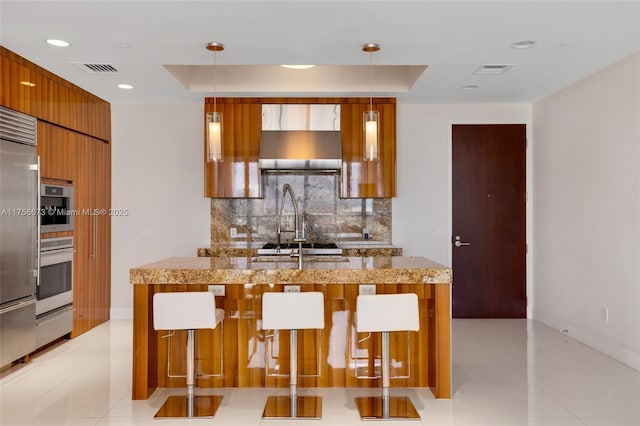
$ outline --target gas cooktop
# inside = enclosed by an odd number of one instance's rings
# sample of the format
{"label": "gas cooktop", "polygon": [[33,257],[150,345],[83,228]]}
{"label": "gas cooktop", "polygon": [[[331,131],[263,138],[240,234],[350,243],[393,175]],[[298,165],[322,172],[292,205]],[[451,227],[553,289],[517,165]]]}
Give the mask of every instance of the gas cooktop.
{"label": "gas cooktop", "polygon": [[[318,255],[341,255],[343,250],[334,243],[306,243],[306,242],[301,245],[305,254]],[[288,255],[299,248],[299,244],[293,242],[285,243],[281,243],[279,247],[274,243],[267,243],[261,248],[257,250],[257,255]]]}

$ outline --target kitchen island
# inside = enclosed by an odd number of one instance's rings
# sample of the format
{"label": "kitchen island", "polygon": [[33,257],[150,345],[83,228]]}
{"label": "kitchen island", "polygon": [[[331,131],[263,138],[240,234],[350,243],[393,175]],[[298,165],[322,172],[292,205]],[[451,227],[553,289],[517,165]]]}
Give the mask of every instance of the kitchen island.
{"label": "kitchen island", "polygon": [[131,269],[130,280],[134,287],[134,317],[132,399],[146,399],[159,387],[184,387],[184,378],[167,376],[168,364],[172,375],[184,374],[184,333],[176,332],[171,343],[161,333],[153,330],[152,298],[154,293],[169,291],[214,291],[221,296],[216,297],[216,305],[226,311],[223,326],[213,330],[198,330],[197,335],[197,373],[211,375],[197,380],[197,387],[283,387],[288,385],[288,378],[278,373],[288,371],[288,331],[261,330],[261,301],[263,293],[275,291],[321,291],[325,297],[325,327],[322,331],[304,330],[299,333],[299,386],[304,387],[379,387],[380,345],[379,336],[355,332],[354,315],[357,295],[362,292],[391,293],[414,293],[418,294],[420,313],[420,332],[394,333],[391,339],[392,376],[391,385],[403,387],[429,387],[437,398],[451,398],[450,321],[450,297],[451,269],[425,258],[395,256],[391,257],[307,257],[303,270],[296,269],[297,260],[288,258],[278,259],[251,257],[206,257],[170,258]]}

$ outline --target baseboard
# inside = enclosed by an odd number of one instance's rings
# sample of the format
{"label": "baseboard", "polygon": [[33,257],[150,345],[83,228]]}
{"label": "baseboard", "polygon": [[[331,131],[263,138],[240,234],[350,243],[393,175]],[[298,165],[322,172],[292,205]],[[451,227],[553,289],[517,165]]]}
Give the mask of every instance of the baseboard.
{"label": "baseboard", "polygon": [[533,319],[557,330],[568,330],[566,334],[574,339],[603,353],[636,370],[640,371],[640,354],[607,339],[592,332],[581,328],[572,323],[568,322],[549,313],[533,307]]}
{"label": "baseboard", "polygon": [[133,313],[131,308],[111,308],[110,311],[110,319],[115,320],[122,320],[124,319],[129,320],[133,319]]}

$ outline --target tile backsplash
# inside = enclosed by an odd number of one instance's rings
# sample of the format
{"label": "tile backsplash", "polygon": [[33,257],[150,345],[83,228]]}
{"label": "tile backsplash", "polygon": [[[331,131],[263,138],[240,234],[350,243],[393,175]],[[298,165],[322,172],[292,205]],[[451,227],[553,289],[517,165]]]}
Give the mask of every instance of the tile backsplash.
{"label": "tile backsplash", "polygon": [[[279,173],[266,173],[262,175],[264,199],[211,199],[211,247],[236,240],[230,237],[230,228],[237,228],[238,234],[244,234],[248,226],[251,230],[252,239],[273,242],[276,238],[277,218],[283,196],[282,188],[285,183],[290,184],[301,208],[305,214],[306,231],[307,242],[336,242],[363,239],[363,230],[368,230],[370,239],[391,244],[391,199],[370,198],[366,199],[342,199],[338,196],[340,176],[335,174]],[[282,241],[291,241],[294,236],[293,232],[283,232],[294,229],[294,210],[287,196],[284,207],[282,219]]]}

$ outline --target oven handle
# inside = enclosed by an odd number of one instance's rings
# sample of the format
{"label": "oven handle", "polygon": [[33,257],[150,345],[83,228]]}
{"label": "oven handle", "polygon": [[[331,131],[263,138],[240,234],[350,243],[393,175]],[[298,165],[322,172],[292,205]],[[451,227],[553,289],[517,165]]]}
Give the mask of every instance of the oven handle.
{"label": "oven handle", "polygon": [[66,262],[73,261],[74,248],[66,248],[66,249],[62,249],[47,251],[41,253],[42,257],[40,267]]}
{"label": "oven handle", "polygon": [[43,314],[42,318],[37,319],[36,324],[38,326],[42,326],[53,321],[57,320],[61,317],[67,315],[71,312],[73,312],[73,306],[68,306],[61,309],[47,314]]}

